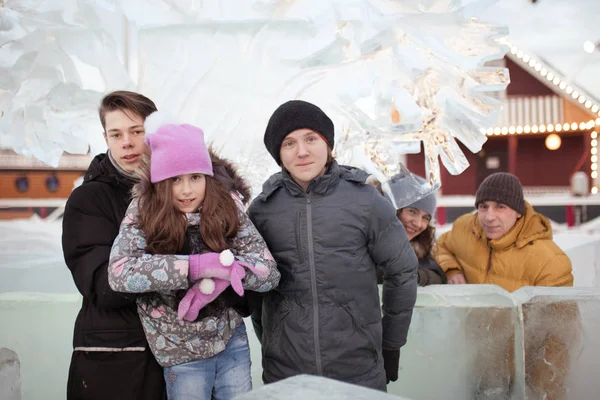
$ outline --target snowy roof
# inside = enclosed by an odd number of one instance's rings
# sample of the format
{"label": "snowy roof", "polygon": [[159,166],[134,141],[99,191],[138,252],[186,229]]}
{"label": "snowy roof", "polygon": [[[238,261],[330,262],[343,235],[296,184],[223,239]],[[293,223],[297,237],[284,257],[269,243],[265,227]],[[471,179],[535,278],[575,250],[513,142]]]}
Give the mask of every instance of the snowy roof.
{"label": "snowy roof", "polygon": [[565,1],[539,0],[534,3],[527,0],[499,0],[485,10],[475,11],[475,15],[483,21],[507,25],[510,31],[509,41],[520,48],[527,49],[530,55],[546,63],[549,67],[557,72],[566,83],[583,88],[596,104],[600,103],[600,53],[599,49],[590,54],[583,50],[585,41],[597,42],[600,38],[600,25],[597,20],[600,15],[600,0],[573,0]]}

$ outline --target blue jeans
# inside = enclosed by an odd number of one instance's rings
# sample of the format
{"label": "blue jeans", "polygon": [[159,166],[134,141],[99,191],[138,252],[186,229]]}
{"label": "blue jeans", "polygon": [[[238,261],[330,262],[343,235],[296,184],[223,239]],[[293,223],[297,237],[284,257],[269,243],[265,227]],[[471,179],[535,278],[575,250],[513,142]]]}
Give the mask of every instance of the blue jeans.
{"label": "blue jeans", "polygon": [[244,322],[235,330],[224,351],[212,357],[205,359],[201,359],[183,364],[164,368],[164,373],[167,386],[168,400],[207,400],[211,399],[218,400],[229,400],[240,394],[248,392],[252,389],[251,372],[251,365],[248,339]]}

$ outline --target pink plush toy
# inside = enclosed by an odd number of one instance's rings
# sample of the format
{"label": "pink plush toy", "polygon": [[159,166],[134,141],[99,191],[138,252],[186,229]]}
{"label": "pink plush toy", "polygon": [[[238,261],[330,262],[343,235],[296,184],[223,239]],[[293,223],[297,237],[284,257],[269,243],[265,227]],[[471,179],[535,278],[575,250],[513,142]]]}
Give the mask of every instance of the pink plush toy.
{"label": "pink plush toy", "polygon": [[263,277],[269,274],[267,267],[261,265],[253,266],[250,264],[236,260],[233,254],[230,250],[225,250],[220,253],[213,252],[193,255],[190,255],[189,280],[194,282],[202,278],[216,278],[226,280],[230,282],[232,287],[238,295],[243,296],[244,290],[242,284],[242,280],[246,274],[244,267],[253,272],[255,275]]}
{"label": "pink plush toy", "polygon": [[230,285],[229,281],[221,279],[214,279],[206,278],[193,284],[179,304],[178,311],[178,318],[181,320],[186,320],[191,322],[196,320],[202,308],[214,300]]}
{"label": "pink plush toy", "polygon": [[246,274],[244,267],[248,269],[258,276],[266,276],[269,272],[265,266],[259,265],[255,267],[247,263],[237,261],[230,250],[225,250],[220,253],[213,252],[193,255],[190,256],[190,262],[188,279],[194,283],[179,304],[178,311],[179,320],[195,321],[201,309],[214,300],[230,285],[238,295],[243,296],[244,292],[242,281]]}

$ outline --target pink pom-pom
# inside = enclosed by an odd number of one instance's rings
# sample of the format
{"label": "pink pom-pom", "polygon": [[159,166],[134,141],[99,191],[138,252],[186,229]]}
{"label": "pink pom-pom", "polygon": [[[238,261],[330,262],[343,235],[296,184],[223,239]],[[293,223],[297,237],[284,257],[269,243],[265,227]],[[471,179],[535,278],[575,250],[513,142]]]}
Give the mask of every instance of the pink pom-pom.
{"label": "pink pom-pom", "polygon": [[203,294],[208,295],[213,293],[215,289],[215,281],[209,278],[205,278],[200,281],[199,285],[199,289]]}

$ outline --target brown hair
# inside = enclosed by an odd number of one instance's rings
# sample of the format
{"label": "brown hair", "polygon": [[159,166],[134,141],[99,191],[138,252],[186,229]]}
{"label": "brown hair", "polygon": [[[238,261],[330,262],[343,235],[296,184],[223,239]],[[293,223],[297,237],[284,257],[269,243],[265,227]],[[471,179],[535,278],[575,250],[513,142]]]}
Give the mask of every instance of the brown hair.
{"label": "brown hair", "polygon": [[[435,242],[435,229],[432,225],[428,224],[425,230],[415,237],[410,241],[414,251],[418,259],[420,260],[428,256],[433,256],[433,249]],[[396,215],[399,220],[402,209],[398,209]]]}
{"label": "brown hair", "polygon": [[108,112],[120,110],[124,112],[128,111],[138,115],[144,119],[157,110],[157,108],[153,101],[141,94],[129,91],[115,91],[106,95],[102,100],[98,110],[101,123],[104,130],[106,130],[105,125],[105,116]]}
{"label": "brown hair", "polygon": [[326,163],[325,165],[326,169],[335,161],[335,157],[333,156],[331,146],[330,148],[328,144],[328,153]]}
{"label": "brown hair", "polygon": [[[139,202],[139,211],[136,225],[146,235],[146,251],[151,254],[175,254],[183,248],[188,224],[185,216],[172,204],[172,180],[168,179],[152,184],[150,180],[150,167],[149,160],[145,155],[141,167],[137,173],[141,178],[139,183],[135,185],[133,195]],[[213,177],[206,175],[206,192],[200,211],[201,221],[199,229],[204,242],[213,252],[219,252],[228,248],[227,239],[235,237],[239,229],[238,209],[228,189]]]}

